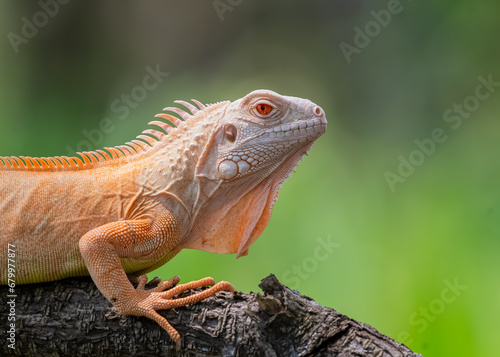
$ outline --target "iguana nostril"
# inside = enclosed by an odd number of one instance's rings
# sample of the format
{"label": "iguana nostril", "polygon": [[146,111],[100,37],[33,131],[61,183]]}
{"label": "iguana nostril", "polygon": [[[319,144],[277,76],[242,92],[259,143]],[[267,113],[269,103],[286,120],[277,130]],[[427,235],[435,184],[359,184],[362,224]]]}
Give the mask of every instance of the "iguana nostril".
{"label": "iguana nostril", "polygon": [[316,106],[314,110],[315,115],[318,116],[323,116],[324,114],[324,113],[321,107],[317,106]]}

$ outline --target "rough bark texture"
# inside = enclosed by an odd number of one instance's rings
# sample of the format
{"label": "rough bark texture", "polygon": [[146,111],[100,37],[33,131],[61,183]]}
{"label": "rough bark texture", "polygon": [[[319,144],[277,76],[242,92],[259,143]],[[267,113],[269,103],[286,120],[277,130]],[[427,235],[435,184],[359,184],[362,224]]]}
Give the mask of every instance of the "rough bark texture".
{"label": "rough bark texture", "polygon": [[[274,275],[270,275],[259,285],[265,294],[252,293],[248,294],[223,292],[198,304],[161,312],[183,337],[182,351],[176,353],[175,346],[166,333],[154,322],[143,317],[119,316],[89,278],[74,278],[56,282],[31,285],[16,286],[15,313],[16,320],[15,349],[8,348],[5,337],[1,346],[0,355],[37,356],[267,356],[420,356],[366,324],[355,321],[330,308],[321,306],[313,300],[282,285]],[[0,297],[1,335],[9,338],[7,316],[10,310],[7,287],[2,287],[3,292]]]}

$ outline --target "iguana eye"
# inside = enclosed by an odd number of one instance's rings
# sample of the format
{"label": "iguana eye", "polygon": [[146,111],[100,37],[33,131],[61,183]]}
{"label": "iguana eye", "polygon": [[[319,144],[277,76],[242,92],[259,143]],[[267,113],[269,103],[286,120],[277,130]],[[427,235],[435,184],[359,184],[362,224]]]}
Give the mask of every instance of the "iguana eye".
{"label": "iguana eye", "polygon": [[256,110],[260,115],[265,116],[269,115],[273,109],[274,108],[270,105],[265,103],[258,103],[256,107]]}

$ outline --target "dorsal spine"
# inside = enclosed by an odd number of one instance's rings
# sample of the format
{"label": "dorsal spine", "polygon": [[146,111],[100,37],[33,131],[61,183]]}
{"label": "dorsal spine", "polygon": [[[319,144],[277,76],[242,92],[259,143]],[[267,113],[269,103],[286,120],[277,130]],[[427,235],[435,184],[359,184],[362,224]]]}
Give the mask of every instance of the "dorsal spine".
{"label": "dorsal spine", "polygon": [[154,117],[164,118],[165,122],[156,120],[149,123],[149,125],[155,125],[167,133],[154,129],[145,129],[136,139],[119,146],[111,147],[106,147],[100,150],[81,152],[76,152],[80,157],[57,156],[53,157],[0,156],[0,170],[50,171],[90,169],[99,164],[113,162],[120,160],[126,157],[134,156],[147,151],[158,143],[169,134],[200,110],[204,110],[207,106],[196,100],[192,100],[196,105],[183,101],[176,101],[174,102],[185,106],[188,110],[175,107],[170,107],[164,108],[164,110],[180,116],[182,120],[173,115],[165,113],[158,114]]}

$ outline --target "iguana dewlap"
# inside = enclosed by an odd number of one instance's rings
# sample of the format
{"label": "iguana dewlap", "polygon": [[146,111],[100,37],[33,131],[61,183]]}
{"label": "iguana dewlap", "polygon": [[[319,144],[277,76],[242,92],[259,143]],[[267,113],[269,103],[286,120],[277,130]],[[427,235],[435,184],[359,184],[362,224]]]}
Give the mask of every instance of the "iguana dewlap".
{"label": "iguana dewlap", "polygon": [[[162,266],[183,248],[197,249],[221,254],[236,253],[237,257],[247,255],[249,247],[259,236],[267,225],[281,185],[316,139],[325,132],[327,122],[323,110],[309,100],[285,96],[266,90],[257,90],[234,102],[225,101],[206,106],[193,99],[194,105],[178,100],[190,112],[177,108],[164,108],[172,114],[158,114],[164,121],[150,122],[162,130],[146,130],[134,140],[124,145],[91,152],[78,153],[79,157],[32,158],[28,157],[0,157],[0,239],[2,246],[13,245],[16,251],[15,284],[22,284],[51,281],[76,276],[90,275],[102,293],[122,314],[145,316],[157,321],[179,345],[180,335],[155,311],[197,302],[221,290],[234,290],[228,282],[215,283],[210,277],[166,290],[179,282],[179,277],[175,277],[149,290],[144,289],[147,278],[144,274]],[[211,288],[185,298],[170,299],[183,291],[208,284]],[[0,284],[7,284],[7,258],[4,254],[0,258]],[[128,279],[127,275],[141,276],[136,290]]]}

